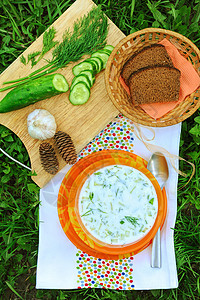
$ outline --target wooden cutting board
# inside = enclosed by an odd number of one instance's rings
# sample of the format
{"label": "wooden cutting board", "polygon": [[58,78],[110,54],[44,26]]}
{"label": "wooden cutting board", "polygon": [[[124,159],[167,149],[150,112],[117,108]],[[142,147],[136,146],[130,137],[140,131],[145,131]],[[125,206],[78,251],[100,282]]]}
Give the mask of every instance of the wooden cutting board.
{"label": "wooden cutting board", "polygon": [[[30,158],[32,170],[36,172],[37,176],[32,177],[33,181],[41,188],[53,177],[42,169],[39,157],[39,146],[41,142],[30,137],[27,130],[27,117],[34,109],[39,108],[47,109],[55,117],[57,125],[57,129],[68,133],[71,137],[74,143],[77,153],[81,151],[92,139],[98,133],[119,113],[112,103],[107,94],[104,79],[104,70],[96,76],[96,81],[91,90],[91,96],[88,102],[81,106],[74,106],[68,101],[69,92],[39,102],[22,109],[4,114],[0,113],[0,123],[11,130],[20,138],[27,150]],[[76,0],[53,24],[57,32],[55,40],[61,41],[64,33],[66,29],[72,29],[73,23],[76,19],[88,13],[95,4],[90,0]],[[31,69],[30,64],[24,66],[20,61],[20,56],[0,75],[0,86],[5,81],[11,80],[25,76],[37,69],[45,65],[44,59]],[[107,39],[107,43],[115,46],[125,35],[109,19],[109,31]],[[43,37],[41,35],[29,48],[24,51],[23,55],[26,57],[30,53],[42,48]],[[72,68],[75,65],[71,64],[66,67],[57,71],[65,76],[70,85],[73,77]],[[59,163],[59,170],[65,167],[66,163],[57,152]],[[0,100],[5,96],[8,91],[0,92]],[[45,59],[51,59],[51,51],[45,55]],[[53,144],[53,138],[48,141]]]}

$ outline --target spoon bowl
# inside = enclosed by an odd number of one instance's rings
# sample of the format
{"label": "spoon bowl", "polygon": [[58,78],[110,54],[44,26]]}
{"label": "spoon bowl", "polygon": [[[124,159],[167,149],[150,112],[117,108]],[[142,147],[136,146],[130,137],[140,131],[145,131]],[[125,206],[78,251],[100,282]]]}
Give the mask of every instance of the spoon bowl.
{"label": "spoon bowl", "polygon": [[154,176],[157,180],[162,190],[169,176],[169,174],[168,165],[165,157],[162,153],[158,152],[155,152],[151,157],[148,163],[147,168]]}
{"label": "spoon bowl", "polygon": [[[163,189],[169,176],[169,171],[167,162],[165,157],[162,153],[158,152],[154,152],[156,153],[153,153],[147,165],[147,169],[151,172],[158,182],[160,186],[161,190]],[[159,228],[153,240],[152,245],[152,251],[151,264],[152,268],[160,268],[161,266],[161,254],[160,233],[160,228]]]}

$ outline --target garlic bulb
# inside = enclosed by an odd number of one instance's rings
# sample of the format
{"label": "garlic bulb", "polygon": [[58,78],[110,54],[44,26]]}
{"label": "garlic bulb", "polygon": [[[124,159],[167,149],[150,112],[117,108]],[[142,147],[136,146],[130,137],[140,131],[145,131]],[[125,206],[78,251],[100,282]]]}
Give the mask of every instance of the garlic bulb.
{"label": "garlic bulb", "polygon": [[31,137],[35,139],[43,140],[51,138],[55,135],[57,125],[56,124],[54,116],[50,114],[47,110],[43,109],[35,109],[34,111],[29,114],[27,120],[28,132]]}

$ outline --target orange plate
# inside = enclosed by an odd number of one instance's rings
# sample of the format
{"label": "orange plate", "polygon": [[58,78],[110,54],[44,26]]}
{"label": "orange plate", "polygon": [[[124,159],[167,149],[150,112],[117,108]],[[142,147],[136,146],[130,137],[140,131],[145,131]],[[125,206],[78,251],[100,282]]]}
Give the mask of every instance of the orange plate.
{"label": "orange plate", "polygon": [[[65,176],[61,184],[58,196],[58,201],[57,205],[58,209],[58,214],[61,225],[65,233],[70,240],[76,247],[92,256],[104,259],[119,259],[133,255],[145,249],[151,242],[159,227],[163,225],[166,216],[167,208],[167,199],[165,190],[161,191],[160,187],[154,176],[146,169],[147,163],[144,159],[134,154],[120,150],[103,150],[89,155],[77,162],[68,172]],[[140,171],[147,176],[154,186],[158,199],[158,213],[154,224],[150,231],[141,239],[131,244],[120,246],[111,245],[103,243],[94,238],[85,228],[81,221],[78,212],[78,200],[81,189],[85,181],[92,173],[101,168],[109,165],[113,165],[116,164],[127,165]]]}

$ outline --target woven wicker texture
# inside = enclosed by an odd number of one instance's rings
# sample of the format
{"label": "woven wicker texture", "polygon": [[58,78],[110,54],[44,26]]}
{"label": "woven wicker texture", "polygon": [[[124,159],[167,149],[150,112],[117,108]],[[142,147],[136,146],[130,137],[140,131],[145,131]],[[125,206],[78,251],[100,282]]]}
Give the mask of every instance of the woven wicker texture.
{"label": "woven wicker texture", "polygon": [[200,51],[189,39],[175,32],[167,30],[155,28],[148,28],[134,33],[121,40],[119,44],[113,50],[108,60],[105,72],[105,82],[108,94],[113,103],[122,114],[135,122],[146,126],[159,127],[163,127],[173,125],[183,121],[192,115],[200,106],[200,88],[199,88],[171,111],[166,114],[162,117],[156,120],[149,116],[143,109],[138,106],[133,106],[128,95],[120,83],[119,79],[122,68],[125,62],[136,52],[147,46],[157,43],[163,40],[164,38],[168,40],[178,49],[179,53],[192,63],[198,74],[200,75]]}

